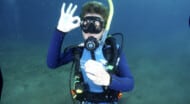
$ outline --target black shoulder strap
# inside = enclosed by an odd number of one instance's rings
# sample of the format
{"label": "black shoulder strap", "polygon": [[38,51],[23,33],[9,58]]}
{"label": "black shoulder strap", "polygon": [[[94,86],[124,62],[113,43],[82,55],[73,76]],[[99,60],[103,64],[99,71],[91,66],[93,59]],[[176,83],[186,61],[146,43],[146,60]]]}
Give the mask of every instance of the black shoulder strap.
{"label": "black shoulder strap", "polygon": [[[117,60],[119,56],[118,54],[119,54],[117,46],[116,39],[112,37],[108,37],[105,42],[106,42],[106,44],[105,48],[103,52],[104,53],[104,57],[105,57],[107,61],[108,59],[108,65],[112,65],[113,67],[112,71],[114,74],[116,70],[116,66]],[[107,46],[109,47],[106,47]]]}
{"label": "black shoulder strap", "polygon": [[83,49],[83,47],[82,47],[76,46],[78,47],[74,47],[72,53],[73,51],[73,55],[74,59],[73,61],[75,64],[75,73],[79,73],[80,71],[80,59],[82,55]]}
{"label": "black shoulder strap", "polygon": [[76,45],[73,45],[69,46],[64,49],[64,53],[70,51],[72,52],[73,62],[72,68],[73,66],[74,64],[75,69],[75,73],[78,73],[80,69],[80,59],[82,55],[83,47],[81,46]]}

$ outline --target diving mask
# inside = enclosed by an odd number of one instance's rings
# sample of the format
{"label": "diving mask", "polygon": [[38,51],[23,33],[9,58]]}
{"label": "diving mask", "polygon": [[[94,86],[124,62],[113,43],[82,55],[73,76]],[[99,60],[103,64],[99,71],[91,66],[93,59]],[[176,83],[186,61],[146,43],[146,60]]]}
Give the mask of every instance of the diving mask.
{"label": "diving mask", "polygon": [[80,26],[82,30],[86,33],[93,33],[97,34],[101,32],[104,27],[104,22],[100,17],[92,16],[86,16],[88,17],[84,17],[81,22]]}

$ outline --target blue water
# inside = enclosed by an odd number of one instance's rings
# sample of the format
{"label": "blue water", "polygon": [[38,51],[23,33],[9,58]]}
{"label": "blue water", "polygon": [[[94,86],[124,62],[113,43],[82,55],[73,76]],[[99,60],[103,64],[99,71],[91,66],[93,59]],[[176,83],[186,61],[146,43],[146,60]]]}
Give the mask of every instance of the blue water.
{"label": "blue water", "polygon": [[[189,82],[190,78],[189,74],[190,70],[190,28],[188,22],[190,14],[190,0],[114,0],[115,11],[111,26],[110,33],[121,32],[124,34],[125,39],[124,46],[124,50],[126,54],[130,68],[135,78],[135,89],[131,92],[126,94],[121,101],[121,104],[129,103],[130,104],[166,104],[170,103],[175,104],[189,104],[190,100],[189,101],[190,86]],[[47,51],[52,34],[56,27],[60,14],[60,10],[62,2],[78,4],[78,8],[75,15],[79,15],[82,4],[88,0],[7,0],[0,0],[0,64],[4,77],[4,86],[2,98],[2,104],[12,104],[16,102],[16,104],[61,104],[70,102],[68,91],[69,90],[64,75],[68,77],[68,70],[58,70],[50,71],[45,64]],[[81,36],[80,29],[76,29],[69,33],[65,41],[65,46],[78,43],[83,40]],[[98,0],[107,5],[106,0]]]}

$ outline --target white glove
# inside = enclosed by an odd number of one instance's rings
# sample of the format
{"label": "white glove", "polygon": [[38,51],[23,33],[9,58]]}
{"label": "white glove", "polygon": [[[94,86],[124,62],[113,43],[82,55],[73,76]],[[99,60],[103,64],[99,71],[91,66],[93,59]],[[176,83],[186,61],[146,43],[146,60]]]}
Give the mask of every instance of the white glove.
{"label": "white glove", "polygon": [[85,63],[84,67],[85,65],[85,71],[87,75],[87,77],[93,81],[96,85],[107,86],[110,84],[110,76],[108,72],[106,72],[105,67],[104,68],[103,64],[93,60],[89,60]]}
{"label": "white glove", "polygon": [[67,9],[65,13],[65,5],[67,4],[63,3],[61,10],[61,15],[58,22],[57,29],[63,32],[68,32],[80,26],[80,20],[79,16],[73,16],[73,15],[77,8],[77,5],[74,6],[74,8],[72,3],[70,3],[68,8]]}

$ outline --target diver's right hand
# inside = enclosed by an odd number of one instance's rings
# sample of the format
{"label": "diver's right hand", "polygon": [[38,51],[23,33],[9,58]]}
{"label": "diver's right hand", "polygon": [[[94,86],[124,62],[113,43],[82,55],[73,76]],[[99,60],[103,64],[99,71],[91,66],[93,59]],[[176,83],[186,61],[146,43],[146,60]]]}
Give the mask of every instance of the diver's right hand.
{"label": "diver's right hand", "polygon": [[77,8],[77,5],[74,6],[74,8],[72,3],[70,3],[68,8],[67,9],[65,13],[65,5],[67,4],[63,3],[61,10],[61,15],[58,22],[57,29],[63,32],[68,32],[80,26],[80,20],[79,16],[73,16],[73,15]]}

